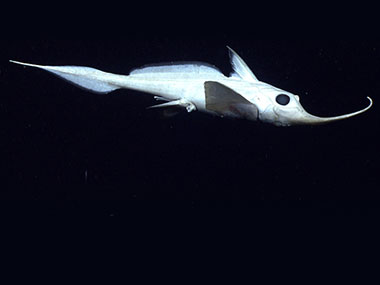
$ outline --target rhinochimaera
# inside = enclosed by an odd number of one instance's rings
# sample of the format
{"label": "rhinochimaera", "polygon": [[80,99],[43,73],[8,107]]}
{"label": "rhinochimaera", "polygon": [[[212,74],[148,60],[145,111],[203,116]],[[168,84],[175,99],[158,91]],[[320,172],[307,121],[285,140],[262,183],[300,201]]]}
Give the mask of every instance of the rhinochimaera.
{"label": "rhinochimaera", "polygon": [[92,92],[106,94],[121,88],[136,90],[156,95],[156,99],[166,102],[152,107],[154,108],[161,107],[180,106],[186,108],[189,113],[197,110],[225,117],[245,118],[254,121],[258,120],[280,126],[324,124],[349,118],[363,113],[372,107],[372,99],[368,97],[370,103],[368,107],[360,111],[340,116],[325,118],[314,116],[305,111],[301,104],[298,96],[258,80],[248,66],[237,53],[228,47],[230,53],[231,63],[234,70],[228,78],[215,67],[204,63],[194,63],[147,66],[134,70],[128,76],[108,73],[88,67],[70,66],[44,66],[11,61],[17,64],[39,68],[50,72]]}

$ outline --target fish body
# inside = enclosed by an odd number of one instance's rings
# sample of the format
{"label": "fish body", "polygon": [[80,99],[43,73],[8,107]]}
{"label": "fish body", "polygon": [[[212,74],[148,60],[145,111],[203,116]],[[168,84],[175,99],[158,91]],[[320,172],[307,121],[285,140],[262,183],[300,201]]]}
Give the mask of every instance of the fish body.
{"label": "fish body", "polygon": [[130,89],[155,95],[156,100],[166,101],[151,108],[161,108],[173,106],[180,106],[186,108],[188,112],[199,111],[223,117],[232,117],[264,122],[273,124],[277,126],[286,126],[308,124],[322,124],[345,119],[361,114],[372,107],[372,99],[368,97],[370,103],[368,107],[360,111],[345,115],[327,118],[322,118],[311,115],[305,111],[300,102],[299,96],[291,93],[259,80],[257,78],[248,66],[236,52],[229,48],[231,62],[234,72],[229,76],[225,76],[222,72],[212,65],[197,62],[182,64],[148,66],[133,70],[129,75],[119,75],[98,70],[90,67],[70,66],[46,66],[10,61],[17,64],[43,69],[65,79],[74,84],[93,92],[107,94],[118,89]]}

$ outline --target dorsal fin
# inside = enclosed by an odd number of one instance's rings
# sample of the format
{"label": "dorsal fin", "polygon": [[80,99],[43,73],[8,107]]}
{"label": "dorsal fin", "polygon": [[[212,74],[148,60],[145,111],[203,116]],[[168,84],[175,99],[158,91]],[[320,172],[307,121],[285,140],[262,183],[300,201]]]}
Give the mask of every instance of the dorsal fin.
{"label": "dorsal fin", "polygon": [[253,81],[255,82],[260,81],[257,78],[248,66],[244,61],[233,49],[228,46],[226,46],[228,47],[230,56],[231,64],[235,73],[241,78],[248,81]]}
{"label": "dorsal fin", "polygon": [[199,62],[172,62],[174,63],[169,63],[153,64],[144,66],[140,68],[134,69],[129,75],[154,74],[165,74],[169,73],[186,74],[190,73],[195,74],[213,74],[218,76],[222,75],[221,71],[214,66],[205,63]]}

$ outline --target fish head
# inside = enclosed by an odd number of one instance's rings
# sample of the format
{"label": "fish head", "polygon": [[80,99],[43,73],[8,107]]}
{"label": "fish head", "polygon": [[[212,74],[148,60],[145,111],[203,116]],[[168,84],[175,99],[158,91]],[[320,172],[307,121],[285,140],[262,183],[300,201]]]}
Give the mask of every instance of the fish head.
{"label": "fish head", "polygon": [[255,104],[259,106],[259,118],[261,121],[273,124],[277,126],[311,125],[320,125],[347,119],[356,116],[365,112],[371,108],[373,104],[372,98],[367,97],[370,102],[367,107],[359,111],[343,115],[331,117],[321,117],[312,115],[305,110],[301,104],[299,96],[279,89],[271,86],[266,86],[260,89],[259,101],[258,99]]}

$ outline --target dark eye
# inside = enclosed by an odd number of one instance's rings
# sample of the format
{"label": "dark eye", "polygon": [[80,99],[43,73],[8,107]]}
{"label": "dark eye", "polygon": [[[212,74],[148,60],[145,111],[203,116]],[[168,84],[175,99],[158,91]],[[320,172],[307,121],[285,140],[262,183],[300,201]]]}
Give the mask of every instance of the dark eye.
{"label": "dark eye", "polygon": [[290,100],[290,97],[287,95],[281,94],[276,97],[276,102],[281,105],[285,106],[289,104]]}

